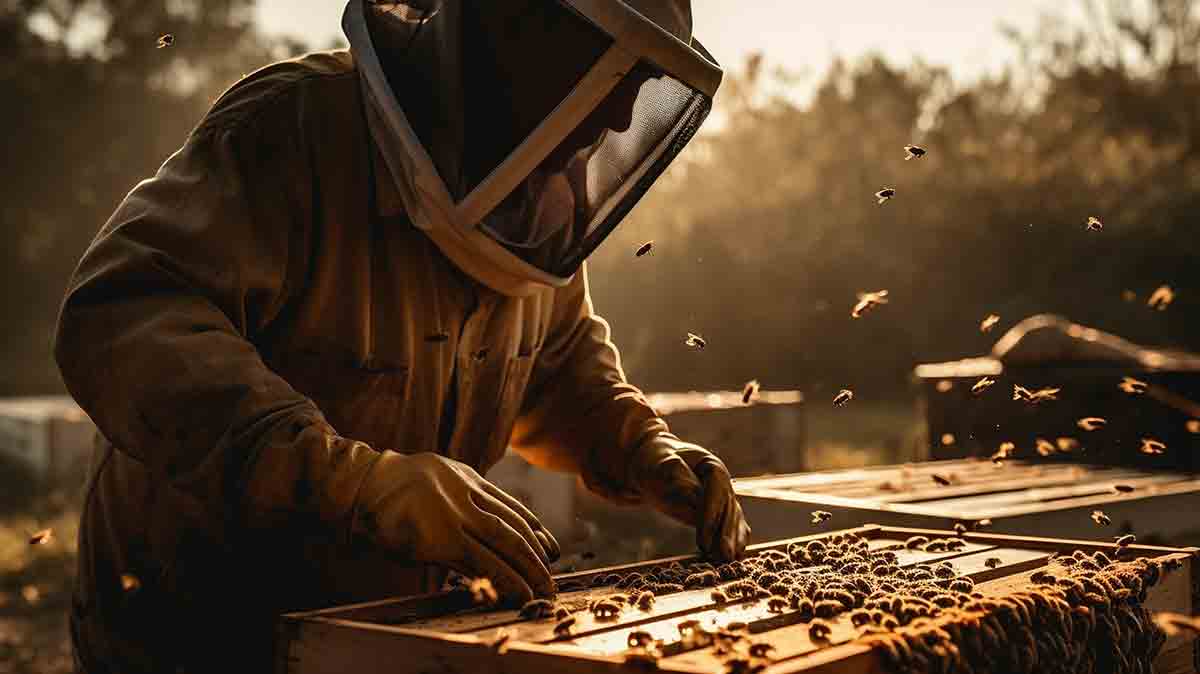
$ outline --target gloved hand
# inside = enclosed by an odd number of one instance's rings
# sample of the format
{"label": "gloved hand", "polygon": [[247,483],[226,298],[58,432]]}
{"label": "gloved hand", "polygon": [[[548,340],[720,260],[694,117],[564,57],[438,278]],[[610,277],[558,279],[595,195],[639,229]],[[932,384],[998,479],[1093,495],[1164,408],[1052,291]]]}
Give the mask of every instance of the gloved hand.
{"label": "gloved hand", "polygon": [[559,544],[526,507],[465,464],[431,453],[408,455],[387,451],[361,455],[361,460],[374,461],[370,467],[351,469],[349,473],[363,475],[352,508],[352,533],[363,536],[390,553],[407,560],[416,560],[442,565],[469,576],[489,578],[501,597],[522,603],[538,596],[552,596],[556,589],[547,566],[561,554]]}
{"label": "gloved hand", "polygon": [[649,439],[635,452],[630,465],[629,480],[635,491],[657,509],[684,524],[696,527],[698,548],[706,555],[724,562],[743,556],[751,531],[733,489],[729,472],[720,459],[700,446],[681,441],[670,434],[658,434]]}

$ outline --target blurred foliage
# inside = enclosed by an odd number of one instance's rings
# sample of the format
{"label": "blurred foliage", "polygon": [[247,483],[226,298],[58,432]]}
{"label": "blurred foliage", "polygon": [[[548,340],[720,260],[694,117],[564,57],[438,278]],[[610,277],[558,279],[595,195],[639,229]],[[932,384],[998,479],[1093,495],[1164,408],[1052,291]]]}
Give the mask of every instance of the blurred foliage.
{"label": "blurred foliage", "polygon": [[[177,148],[211,102],[226,87],[254,68],[301,51],[299,43],[261,36],[252,25],[252,0],[0,0],[0,87],[6,104],[0,107],[0,128],[5,130],[4,152],[0,154],[0,224],[0,308],[6,327],[0,331],[0,395],[58,392],[61,387],[51,353],[52,330],[67,278],[96,231],[135,182],[150,175]],[[157,49],[158,36],[169,33],[175,37],[172,47]]]}
{"label": "blurred foliage", "polygon": [[[985,81],[955,86],[945,69],[917,64],[903,70],[876,58],[835,63],[803,105],[770,93],[784,88],[764,71],[760,56],[729,77],[718,98],[718,131],[700,136],[590,263],[596,305],[612,324],[630,377],[651,390],[729,388],[755,377],[766,387],[798,387],[825,402],[844,386],[856,390],[856,404],[903,396],[914,363],[985,353],[1003,330],[1033,313],[1052,312],[1144,342],[1199,349],[1200,233],[1200,3],[1177,0],[1092,0],[1086,26],[1048,20],[1032,35],[1008,31],[1021,57],[1003,73]],[[857,292],[890,289],[890,303],[857,320],[849,317]],[[1160,284],[1171,284],[1179,297],[1165,313],[1149,309],[1144,300]],[[709,340],[703,353],[683,348],[687,330]],[[980,334],[979,322],[993,311],[1003,318],[993,334]],[[884,186],[897,188],[897,197],[879,206],[872,195]],[[652,255],[635,260],[633,250],[648,238],[657,241]],[[925,158],[904,161],[908,142],[928,148]],[[1088,216],[1100,217],[1104,232],[1084,231]],[[1125,288],[1138,293],[1134,303],[1121,300]]]}
{"label": "blurred foliage", "polygon": [[[915,362],[982,353],[1002,330],[1026,315],[1049,310],[1142,341],[1198,348],[1195,256],[1200,239],[1190,227],[1200,204],[1200,19],[1197,2],[1181,0],[1086,0],[1087,24],[1048,21],[1030,35],[1008,31],[1022,58],[1000,76],[966,85],[954,83],[945,69],[921,64],[902,69],[876,58],[835,63],[803,103],[796,102],[794,76],[768,68],[760,55],[727,78],[711,130],[700,137],[592,261],[593,289],[599,310],[611,320],[630,377],[648,389],[727,389],[755,377],[769,387],[799,387],[820,398],[848,386],[863,404],[899,395]],[[90,238],[136,181],[149,175],[179,144],[216,95],[246,71],[300,50],[300,45],[262,37],[251,24],[251,0],[0,0],[0,84],[10,105],[0,106],[0,124],[7,132],[0,188],[0,304],[8,327],[0,333],[0,396],[60,391],[50,350],[54,319],[66,279]],[[892,302],[855,321],[848,316],[857,292],[889,289]],[[1148,293],[1167,282],[1179,295],[1170,310],[1156,313],[1143,305]],[[978,322],[992,311],[1003,317],[996,334],[980,335]],[[929,149],[927,157],[906,163],[902,146],[912,141]],[[896,187],[898,196],[880,207],[871,195],[884,186]],[[688,330],[709,340],[704,351],[683,348]],[[636,260],[631,253],[645,239],[657,240],[653,254]],[[1092,214],[1106,223],[1104,232],[1086,232],[1083,225]],[[174,46],[157,50],[155,42],[163,32],[175,35]],[[1137,302],[1121,301],[1124,289],[1137,291]]]}

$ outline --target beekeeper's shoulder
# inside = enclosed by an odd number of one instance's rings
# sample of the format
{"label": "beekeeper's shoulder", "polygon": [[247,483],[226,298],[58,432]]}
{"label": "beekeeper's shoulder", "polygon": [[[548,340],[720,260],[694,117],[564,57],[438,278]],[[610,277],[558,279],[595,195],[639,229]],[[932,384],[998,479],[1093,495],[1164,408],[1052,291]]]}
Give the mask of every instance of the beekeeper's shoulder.
{"label": "beekeeper's shoulder", "polygon": [[198,126],[197,131],[243,128],[247,126],[269,127],[278,124],[289,124],[305,117],[307,109],[339,99],[339,93],[345,93],[343,100],[353,100],[358,84],[353,60],[347,49],[311,53],[269,65],[247,75],[229,88],[218,98]]}

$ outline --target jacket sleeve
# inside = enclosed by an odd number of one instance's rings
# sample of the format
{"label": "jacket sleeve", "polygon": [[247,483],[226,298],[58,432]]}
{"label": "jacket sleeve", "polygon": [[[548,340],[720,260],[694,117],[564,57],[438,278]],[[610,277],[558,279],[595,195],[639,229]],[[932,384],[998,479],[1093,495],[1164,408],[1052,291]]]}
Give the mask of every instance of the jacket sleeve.
{"label": "jacket sleeve", "polygon": [[609,324],[593,311],[585,265],[568,285],[557,292],[551,330],[537,359],[522,410],[510,442],[511,447],[530,462],[549,469],[578,473],[589,489],[614,501],[629,503],[641,502],[628,471],[633,454],[649,439],[669,434],[668,428],[638,389],[626,381],[616,346],[611,342]]}
{"label": "jacket sleeve", "polygon": [[[240,523],[306,509],[333,519],[342,518],[350,502],[329,500],[332,458],[364,450],[363,445],[337,437],[315,405],[267,367],[254,346],[280,312],[307,263],[311,174],[305,162],[296,114],[263,114],[262,92],[251,86],[229,92],[155,176],[134,188],[90,245],[68,286],[57,329],[55,352],[65,385],[113,445],[147,466],[156,481],[176,488],[211,522]],[[293,101],[275,100],[269,105],[285,109]],[[253,468],[260,477],[248,485]]]}

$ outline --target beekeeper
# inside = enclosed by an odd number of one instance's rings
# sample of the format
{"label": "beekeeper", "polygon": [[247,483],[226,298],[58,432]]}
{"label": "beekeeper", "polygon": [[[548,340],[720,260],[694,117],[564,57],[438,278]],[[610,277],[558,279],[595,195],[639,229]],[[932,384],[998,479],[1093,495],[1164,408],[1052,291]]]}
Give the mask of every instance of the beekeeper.
{"label": "beekeeper", "polygon": [[268,671],[274,622],[280,612],[436,590],[449,569],[490,578],[502,595],[516,602],[556,591],[547,566],[560,554],[558,542],[526,507],[482,477],[511,447],[536,465],[579,474],[591,490],[616,502],[649,505],[696,529],[700,550],[721,561],[740,556],[750,533],[722,462],[709,451],[678,439],[624,375],[606,323],[593,312],[584,260],[609,235],[695,133],[707,114],[723,73],[691,36],[690,0],[456,0],[392,3],[351,0],[342,21],[351,49],[313,54],[260,69],[228,90],[154,177],[135,186],[89,248],[70,283],[58,325],[56,353],[65,383],[102,431],[80,526],[78,578],[70,624],[79,668],[86,672]]}

